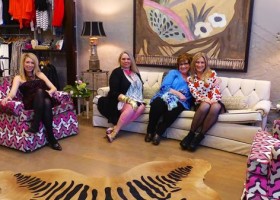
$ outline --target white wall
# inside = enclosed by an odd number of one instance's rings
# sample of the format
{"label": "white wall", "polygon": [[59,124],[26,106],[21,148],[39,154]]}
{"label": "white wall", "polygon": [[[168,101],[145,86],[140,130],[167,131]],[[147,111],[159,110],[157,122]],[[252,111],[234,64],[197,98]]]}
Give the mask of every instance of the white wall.
{"label": "white wall", "polygon": [[[110,71],[118,65],[117,60],[119,53],[124,50],[133,51],[133,0],[76,0],[77,10],[77,25],[78,65],[78,71],[88,70],[89,48],[88,41],[80,36],[82,28],[82,22],[87,20],[92,21],[103,21],[104,29],[108,37],[100,39],[98,47],[98,53],[102,70],[110,70]],[[274,103],[280,100],[280,87],[278,87],[280,75],[280,42],[277,43],[276,35],[280,30],[280,24],[278,21],[280,18],[280,0],[255,0],[254,3],[251,38],[251,42],[249,56],[248,73],[224,72],[219,72],[219,76],[237,77],[258,79],[265,80],[269,80],[272,82],[271,99]],[[151,70],[165,70],[158,68],[152,68],[143,67],[140,69],[144,71]]]}

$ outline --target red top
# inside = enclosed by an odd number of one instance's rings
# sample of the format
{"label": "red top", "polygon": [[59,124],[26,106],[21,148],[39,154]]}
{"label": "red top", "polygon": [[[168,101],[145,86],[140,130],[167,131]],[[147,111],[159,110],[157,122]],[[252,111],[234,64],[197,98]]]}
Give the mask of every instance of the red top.
{"label": "red top", "polygon": [[20,28],[22,28],[28,24],[34,19],[35,15],[35,4],[34,0],[10,0],[9,5],[9,12],[13,19],[18,20],[20,25]]}
{"label": "red top", "polygon": [[64,11],[64,0],[54,0],[54,8],[53,13],[52,26],[61,27],[63,25]]}

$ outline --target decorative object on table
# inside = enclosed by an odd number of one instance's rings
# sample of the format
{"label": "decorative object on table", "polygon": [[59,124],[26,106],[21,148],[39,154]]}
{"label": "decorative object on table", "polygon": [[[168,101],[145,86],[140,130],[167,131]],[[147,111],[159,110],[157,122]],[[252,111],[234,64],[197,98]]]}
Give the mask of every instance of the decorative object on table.
{"label": "decorative object on table", "polygon": [[90,97],[91,93],[89,89],[87,87],[88,85],[89,84],[80,79],[79,79],[77,80],[76,80],[74,85],[73,86],[71,85],[67,85],[62,89],[65,91],[71,94],[72,97],[77,98],[84,98],[88,99]]}
{"label": "decorative object on table", "polygon": [[86,106],[86,110],[87,118],[89,118],[89,99],[91,95],[91,91],[88,88],[88,83],[87,83],[82,80],[78,78],[77,79],[74,85],[67,85],[62,89],[65,91],[71,94],[71,97],[76,98],[77,98],[78,116],[81,112],[81,100],[85,100]]}
{"label": "decorative object on table", "polygon": [[55,45],[55,49],[60,50],[62,50],[63,45],[63,41],[65,40],[62,39],[60,40],[58,40]]}
{"label": "decorative object on table", "polygon": [[106,37],[105,31],[104,31],[102,22],[95,21],[91,22],[89,21],[85,21],[83,24],[83,29],[81,35],[81,36],[88,37],[89,37],[91,50],[90,53],[89,66],[89,70],[92,71],[99,71],[100,69],[100,64],[97,52],[98,37]]}
{"label": "decorative object on table", "polygon": [[[27,199],[56,199],[60,198],[67,199],[185,199],[192,200],[196,199],[211,200],[217,200],[221,199],[217,192],[205,185],[203,181],[205,174],[212,168],[208,161],[196,159],[184,159],[184,161],[156,161],[144,163],[133,168],[121,175],[112,177],[89,177],[73,171],[64,169],[51,169],[42,171],[25,173],[27,172],[18,173],[7,171],[0,172],[0,189],[1,187],[0,199],[20,199],[24,196]],[[36,186],[32,180],[36,180]]]}

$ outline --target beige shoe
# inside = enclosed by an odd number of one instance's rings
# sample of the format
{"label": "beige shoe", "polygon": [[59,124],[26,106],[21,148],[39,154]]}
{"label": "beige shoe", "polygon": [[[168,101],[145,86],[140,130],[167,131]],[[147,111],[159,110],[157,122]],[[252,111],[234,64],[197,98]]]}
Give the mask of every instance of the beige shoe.
{"label": "beige shoe", "polygon": [[109,134],[113,132],[114,128],[115,127],[110,127],[106,129],[106,134]]}
{"label": "beige shoe", "polygon": [[112,132],[106,135],[109,142],[112,143],[118,133],[117,132],[113,130]]}

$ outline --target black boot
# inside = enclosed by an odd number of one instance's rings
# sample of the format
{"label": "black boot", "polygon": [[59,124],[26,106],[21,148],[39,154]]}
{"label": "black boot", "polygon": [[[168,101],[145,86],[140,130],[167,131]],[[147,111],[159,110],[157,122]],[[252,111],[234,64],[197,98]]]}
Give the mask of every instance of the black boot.
{"label": "black boot", "polygon": [[155,145],[159,145],[160,144],[161,136],[157,134],[155,134],[152,140],[152,143]]}
{"label": "black boot", "polygon": [[195,135],[196,134],[192,131],[190,131],[187,136],[186,135],[180,143],[181,148],[184,150],[188,149],[189,146]]}
{"label": "black boot", "polygon": [[190,144],[188,148],[189,151],[194,152],[197,148],[200,143],[204,138],[204,134],[200,133],[194,137]]}
{"label": "black boot", "polygon": [[155,135],[151,133],[147,133],[145,137],[145,142],[151,142],[154,136]]}

